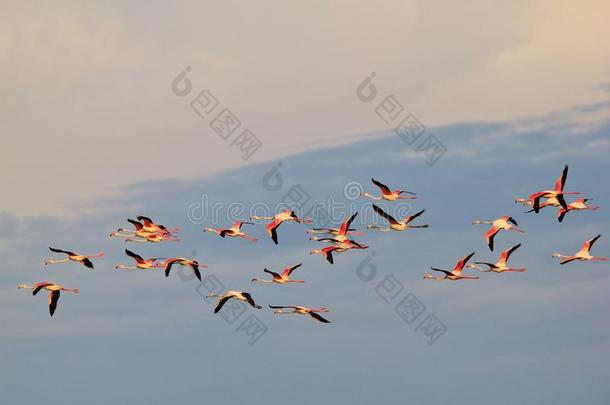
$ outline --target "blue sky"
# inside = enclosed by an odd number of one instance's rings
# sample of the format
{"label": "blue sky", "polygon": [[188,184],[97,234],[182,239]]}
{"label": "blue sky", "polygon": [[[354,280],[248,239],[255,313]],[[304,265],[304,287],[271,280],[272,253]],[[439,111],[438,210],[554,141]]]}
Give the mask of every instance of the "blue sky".
{"label": "blue sky", "polygon": [[[610,193],[600,174],[608,172],[608,121],[589,122],[586,118],[592,109],[579,107],[563,113],[564,123],[545,117],[510,123],[468,123],[429,128],[448,150],[432,168],[394,133],[382,131],[341,146],[310,151],[229,171],[211,178],[148,181],[125,188],[123,196],[108,196],[93,205],[98,213],[69,219],[53,216],[17,216],[5,211],[1,216],[3,271],[0,275],[2,314],[0,382],[6,403],[38,403],[54,391],[62,403],[156,403],[249,400],[254,403],[374,402],[380,400],[431,403],[608,403],[610,392],[605,382],[610,358],[610,335],[606,313],[610,276],[607,263],[575,263],[561,268],[550,256],[556,251],[567,254],[576,251],[584,240],[602,232],[593,254],[607,257],[610,247],[607,209]],[[286,224],[280,228],[280,246],[273,245],[259,224],[248,232],[261,239],[257,245],[241,240],[225,240],[201,232],[202,226],[229,224],[223,216],[219,224],[189,222],[187,209],[206,195],[209,203],[227,202],[277,204],[292,185],[300,185],[314,200],[354,203],[367,223],[371,200],[351,200],[344,195],[344,185],[356,181],[372,192],[371,176],[416,192],[419,198],[411,202],[413,210],[427,209],[420,221],[431,224],[428,230],[382,234],[370,232],[358,238],[371,249],[338,255],[334,267],[307,252],[316,245],[307,240],[304,225]],[[195,255],[225,287],[250,291],[260,305],[296,304],[330,307],[327,326],[299,316],[276,317],[268,308],[255,314],[269,330],[252,346],[246,333],[234,330],[254,310],[249,310],[231,326],[198,294],[198,282],[179,272],[165,279],[161,272],[119,272],[113,266],[124,261],[125,242],[107,237],[126,217],[146,214],[166,224],[183,227],[180,244],[129,246],[144,255]],[[603,207],[601,211],[572,213],[560,225],[550,210],[533,216],[513,199],[552,185],[565,163],[571,165],[566,189],[580,191]],[[475,250],[477,260],[495,261],[500,250],[520,241],[524,245],[510,259],[515,266],[529,268],[522,274],[483,274],[478,282],[429,282],[421,279],[430,266],[449,268],[461,257]],[[391,274],[404,287],[397,300],[412,292],[426,307],[424,315],[434,314],[448,329],[432,346],[416,324],[407,325],[377,292],[379,284]],[[14,289],[20,283],[47,279],[82,290],[79,295],[63,294],[55,317],[49,318],[45,300]],[[91,253],[106,251],[92,272],[73,264],[43,267],[49,245]],[[474,219],[493,219],[505,214],[513,215],[527,234],[505,233],[498,236],[496,252],[490,254],[483,240],[484,227],[469,224]],[[300,285],[251,285],[250,278],[300,262],[305,264],[294,273],[308,282]],[[283,187],[277,191],[266,191],[262,179],[279,161]],[[371,282],[358,277],[357,268],[368,258],[377,271]],[[361,219],[354,226],[365,229]]]}

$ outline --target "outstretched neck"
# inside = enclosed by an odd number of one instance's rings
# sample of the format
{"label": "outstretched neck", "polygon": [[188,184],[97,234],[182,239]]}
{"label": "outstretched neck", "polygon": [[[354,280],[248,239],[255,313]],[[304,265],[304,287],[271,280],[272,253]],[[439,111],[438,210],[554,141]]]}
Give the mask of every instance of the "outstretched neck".
{"label": "outstretched neck", "polygon": [[382,197],[377,197],[372,195],[367,192],[363,192],[362,195],[363,196],[370,198],[374,200],[382,200]]}

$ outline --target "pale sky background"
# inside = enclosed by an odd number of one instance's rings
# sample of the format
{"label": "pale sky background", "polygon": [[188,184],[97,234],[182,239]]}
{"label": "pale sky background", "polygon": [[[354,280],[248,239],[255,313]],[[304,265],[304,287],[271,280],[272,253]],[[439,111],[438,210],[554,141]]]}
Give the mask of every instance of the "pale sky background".
{"label": "pale sky background", "polygon": [[[237,156],[224,156],[229,146],[192,112],[187,102],[170,92],[170,81],[188,65],[195,89],[208,88],[265,143],[253,161],[261,161],[320,146],[348,142],[350,137],[385,128],[377,116],[354,96],[356,87],[370,72],[377,72],[376,84],[382,94],[393,94],[427,126],[467,121],[511,120],[545,113],[603,99],[610,79],[609,24],[610,5],[606,2],[530,1],[449,3],[434,1],[268,1],[246,2],[229,1],[167,2],[154,1],[64,2],[0,2],[0,84],[2,91],[0,114],[3,158],[0,163],[4,207],[19,214],[66,213],[83,210],[94,198],[116,194],[131,183],[147,179],[206,176],[246,164]],[[155,157],[166,159],[167,164],[145,165]]]}
{"label": "pale sky background", "polygon": [[[560,267],[550,254],[576,252],[584,240],[601,233],[593,254],[610,257],[610,192],[604,174],[610,172],[610,12],[608,2],[472,2],[456,5],[440,2],[291,1],[162,3],[158,2],[0,2],[0,131],[2,135],[0,231],[0,402],[13,404],[214,403],[317,404],[321,403],[508,404],[610,404],[610,329],[608,322],[610,271],[609,263],[576,263]],[[279,247],[271,243],[260,224],[247,229],[261,241],[226,240],[201,232],[201,226],[225,226],[234,218],[228,203],[277,205],[292,185],[301,185],[314,201],[344,201],[360,213],[355,227],[362,230],[371,220],[369,199],[347,200],[344,185],[355,181],[372,192],[371,176],[418,193],[412,209],[427,209],[421,220],[431,228],[420,231],[359,236],[371,249],[339,255],[333,267],[307,251],[315,247],[300,224],[281,225]],[[269,331],[253,346],[196,293],[200,284],[179,271],[166,278],[159,272],[131,273],[113,270],[116,263],[130,263],[123,252],[126,244],[107,235],[139,213],[183,228],[180,244],[126,245],[144,256],[196,256],[227,288],[251,291],[259,304],[298,304],[330,307],[328,326],[297,316],[278,318],[268,309],[255,312]],[[170,82],[188,65],[194,93],[207,88],[265,143],[247,163],[188,107],[192,98],[173,95]],[[378,100],[391,93],[447,147],[447,153],[431,168],[423,156],[405,143],[373,112]],[[566,189],[580,191],[602,210],[569,214],[560,225],[553,209],[530,215],[513,199],[553,185],[564,164],[571,165]],[[459,258],[475,250],[477,260],[495,261],[500,250],[520,241],[524,245],[510,258],[513,265],[529,269],[523,274],[483,274],[477,282],[440,283],[421,280],[430,267],[451,268]],[[448,329],[432,347],[415,325],[405,324],[375,290],[390,273],[404,286],[400,299],[411,291]],[[48,316],[46,298],[15,289],[18,284],[46,280],[81,289],[80,295],[63,294],[54,318]],[[511,214],[528,233],[499,235],[496,252],[490,254],[482,238],[486,228],[469,224],[474,219],[492,219]],[[86,253],[107,252],[92,272],[73,264],[44,267],[49,245]],[[250,278],[300,262],[304,285],[252,285]],[[190,221],[186,212],[205,197],[209,204],[220,204],[220,221]],[[356,87],[373,71],[379,99],[367,104],[356,98]],[[266,190],[264,177],[278,161],[283,185],[279,191]],[[357,270],[368,258],[378,272],[370,283],[357,278]]]}

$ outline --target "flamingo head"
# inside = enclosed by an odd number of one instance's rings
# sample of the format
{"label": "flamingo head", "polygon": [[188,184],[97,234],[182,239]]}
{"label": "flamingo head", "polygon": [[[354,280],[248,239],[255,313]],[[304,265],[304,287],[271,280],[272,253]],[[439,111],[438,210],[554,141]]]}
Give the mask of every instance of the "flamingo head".
{"label": "flamingo head", "polygon": [[553,258],[557,258],[562,257],[562,255],[558,253],[553,253],[552,256]]}
{"label": "flamingo head", "polygon": [[25,289],[29,288],[29,286],[25,284],[21,284],[16,288],[19,289]]}

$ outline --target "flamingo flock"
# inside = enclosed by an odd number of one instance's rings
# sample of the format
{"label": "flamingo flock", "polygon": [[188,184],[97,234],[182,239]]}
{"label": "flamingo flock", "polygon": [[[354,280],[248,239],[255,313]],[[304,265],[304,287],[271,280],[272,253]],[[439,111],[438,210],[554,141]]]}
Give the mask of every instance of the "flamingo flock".
{"label": "flamingo flock", "polygon": [[[318,254],[333,266],[336,254],[368,249],[368,245],[358,242],[353,238],[367,234],[352,227],[359,212],[355,212],[336,227],[312,227],[306,230],[310,241],[321,243],[322,247],[310,250],[309,254]],[[523,244],[519,243],[503,250],[496,262],[482,260],[469,262],[476,255],[474,251],[459,259],[452,270],[429,267],[438,274],[424,274],[424,280],[450,281],[467,280],[479,280],[479,276],[463,274],[468,269],[486,273],[525,272],[527,268],[509,266],[508,260]],[[515,202],[531,207],[530,212],[538,213],[546,207],[556,207],[558,221],[563,222],[567,213],[589,210],[594,211],[601,207],[588,205],[589,198],[579,198],[571,202],[566,202],[566,196],[580,194],[580,192],[564,191],[568,170],[567,164],[556,181],[554,189],[534,192],[527,198],[517,198]],[[265,228],[267,234],[275,245],[279,244],[278,229],[282,223],[291,222],[307,225],[314,223],[312,219],[299,217],[293,210],[288,209],[271,216],[251,216],[249,221],[236,220],[229,228],[218,228],[204,227],[202,232],[215,234],[221,238],[239,238],[256,244],[258,239],[242,231],[242,225],[254,225],[259,221],[267,221]],[[168,227],[154,222],[151,218],[140,215],[133,219],[127,219],[134,229],[120,228],[110,234],[110,238],[121,238],[128,242],[150,243],[181,242],[177,235],[180,231],[180,227]],[[142,270],[163,269],[165,277],[169,277],[171,270],[176,266],[186,266],[201,283],[203,270],[209,267],[192,258],[182,257],[156,257],[146,258],[126,248],[124,253],[133,261],[133,265],[117,264],[115,270]],[[388,224],[384,227],[369,223],[366,228],[384,233],[392,231],[399,232],[427,229],[429,224],[416,224],[426,210],[422,209],[410,215],[396,218],[378,205],[372,202],[372,210]],[[510,231],[522,234],[526,231],[519,228],[516,220],[511,215],[505,215],[493,220],[474,220],[471,224],[484,224],[490,226],[483,236],[490,251],[494,251],[494,245],[500,231]],[[17,289],[30,289],[35,297],[42,289],[49,292],[48,304],[50,317],[54,315],[61,292],[80,293],[79,288],[69,288],[44,280],[33,285],[21,284]],[[307,280],[292,278],[293,272],[302,267],[302,263],[286,266],[280,273],[263,268],[267,278],[253,277],[251,283],[275,285],[302,284]],[[106,256],[103,252],[93,255],[85,255],[66,250],[49,247],[52,253],[66,255],[63,259],[52,258],[45,261],[44,266],[72,262],[78,263],[91,270],[95,269],[93,260]],[[400,189],[393,190],[373,177],[371,182],[381,190],[381,196],[375,196],[363,191],[362,196],[377,201],[393,202],[418,199],[415,193]],[[331,322],[319,314],[330,312],[327,307],[314,308],[292,305],[267,305],[276,315],[287,314],[309,315],[311,319],[326,324]],[[580,250],[572,255],[553,253],[552,258],[561,259],[560,266],[575,261],[609,261],[608,257],[593,256],[590,252],[594,244],[602,235],[598,235],[584,242]],[[229,290],[222,294],[208,293],[207,298],[217,298],[214,313],[218,313],[229,300],[241,301],[258,310],[264,308],[256,303],[251,293],[238,290]]]}

